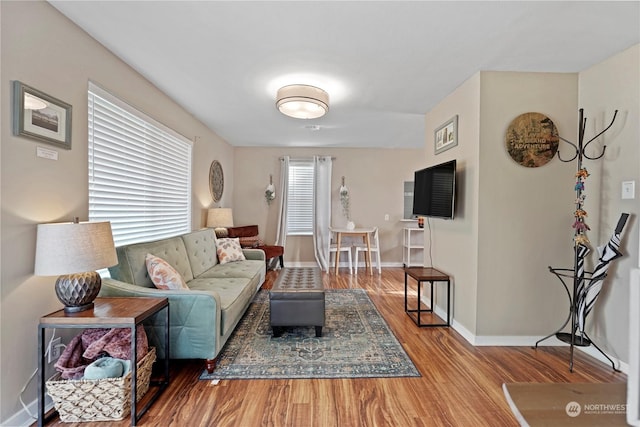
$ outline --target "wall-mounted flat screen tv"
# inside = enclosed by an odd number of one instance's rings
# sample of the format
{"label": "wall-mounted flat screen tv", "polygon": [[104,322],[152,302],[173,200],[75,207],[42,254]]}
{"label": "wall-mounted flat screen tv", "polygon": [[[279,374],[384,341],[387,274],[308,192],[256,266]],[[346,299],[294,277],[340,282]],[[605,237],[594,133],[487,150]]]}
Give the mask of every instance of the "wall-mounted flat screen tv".
{"label": "wall-mounted flat screen tv", "polygon": [[415,171],[414,176],[413,209],[413,214],[419,216],[433,217],[449,219],[453,219],[454,215],[456,188],[456,160],[450,161]]}

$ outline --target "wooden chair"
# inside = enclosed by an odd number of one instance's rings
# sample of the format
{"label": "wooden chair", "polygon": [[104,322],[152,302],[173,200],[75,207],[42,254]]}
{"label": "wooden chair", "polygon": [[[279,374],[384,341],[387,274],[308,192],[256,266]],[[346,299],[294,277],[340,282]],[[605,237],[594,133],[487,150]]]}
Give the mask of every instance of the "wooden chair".
{"label": "wooden chair", "polygon": [[[329,246],[329,250],[330,254],[329,257],[329,266],[334,265],[335,261],[335,256],[340,256],[337,253],[337,243],[335,243],[335,233],[332,233],[332,237],[331,242]],[[340,248],[340,252],[347,252],[348,258],[349,274],[353,274],[353,265],[352,260],[351,245],[343,245],[341,244]],[[333,254],[334,260],[332,263],[331,259]]]}
{"label": "wooden chair", "polygon": [[[376,256],[376,263],[377,269],[379,274],[381,274],[381,263],[379,246],[378,229],[379,228],[375,227],[370,242],[370,262],[373,258],[371,254],[375,252]],[[363,243],[355,243],[353,246],[355,253],[355,257],[354,261],[355,265],[355,273],[357,276],[358,264],[358,256],[359,252],[367,252],[367,248],[366,243],[362,242]]]}

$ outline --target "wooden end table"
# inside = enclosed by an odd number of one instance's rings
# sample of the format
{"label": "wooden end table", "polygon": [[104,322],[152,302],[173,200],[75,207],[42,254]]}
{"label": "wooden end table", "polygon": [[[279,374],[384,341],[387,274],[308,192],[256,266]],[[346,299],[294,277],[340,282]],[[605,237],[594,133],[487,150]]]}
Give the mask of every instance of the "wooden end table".
{"label": "wooden end table", "polygon": [[[103,298],[96,298],[93,309],[72,313],[65,313],[62,309],[42,317],[39,322],[38,363],[38,427],[43,426],[46,421],[44,404],[45,390],[45,329],[50,328],[72,329],[77,328],[130,328],[132,333],[131,346],[131,425],[135,426],[137,422],[167,387],[169,383],[169,344],[169,303],[167,298],[119,297],[107,297]],[[155,393],[138,414],[136,407],[137,385],[137,325],[164,309],[165,313],[165,331],[164,378],[160,381],[153,381],[152,385],[159,386]]]}
{"label": "wooden end table", "polygon": [[[444,273],[434,268],[412,267],[408,267],[404,269],[404,297],[405,311],[414,321],[420,327],[450,326],[450,284],[450,277]],[[422,323],[421,318],[421,313],[431,313],[435,315],[433,308],[435,305],[434,282],[446,282],[447,286],[447,300],[446,323]],[[417,309],[409,309],[408,304],[408,277],[411,277],[417,281]],[[430,282],[430,290],[431,302],[430,307],[426,309],[422,308],[421,293],[421,286],[423,282]]]}

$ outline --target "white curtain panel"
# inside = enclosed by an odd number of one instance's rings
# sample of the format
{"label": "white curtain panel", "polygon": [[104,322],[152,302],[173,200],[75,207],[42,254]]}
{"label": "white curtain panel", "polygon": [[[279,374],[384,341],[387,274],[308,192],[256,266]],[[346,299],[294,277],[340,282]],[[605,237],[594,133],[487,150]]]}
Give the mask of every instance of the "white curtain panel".
{"label": "white curtain panel", "polygon": [[313,226],[314,230],[313,235],[314,251],[315,257],[319,267],[325,271],[329,271],[329,253],[330,233],[329,229],[331,216],[331,188],[332,160],[330,156],[314,156],[314,205]]}
{"label": "white curtain panel", "polygon": [[[286,247],[287,225],[287,212],[288,198],[289,176],[289,170],[290,156],[285,156],[281,158],[281,169],[279,189],[280,189],[280,203],[276,239],[275,245]],[[270,267],[273,268],[278,265],[278,258],[273,258],[270,262]]]}

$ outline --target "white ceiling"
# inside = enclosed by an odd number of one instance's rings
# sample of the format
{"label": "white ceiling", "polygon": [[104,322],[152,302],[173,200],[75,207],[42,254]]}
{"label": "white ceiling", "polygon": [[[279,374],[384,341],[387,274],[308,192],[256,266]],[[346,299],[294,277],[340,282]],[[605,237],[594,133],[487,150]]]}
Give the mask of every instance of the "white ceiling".
{"label": "white ceiling", "polygon": [[[640,2],[585,1],[543,2],[330,1],[314,2],[256,1],[50,1],[51,4],[234,146],[359,147],[423,147],[425,114],[477,71],[579,72],[640,41]],[[284,116],[275,109],[275,93],[280,86],[295,83],[313,84],[330,92],[330,112],[316,120],[299,120]]]}

